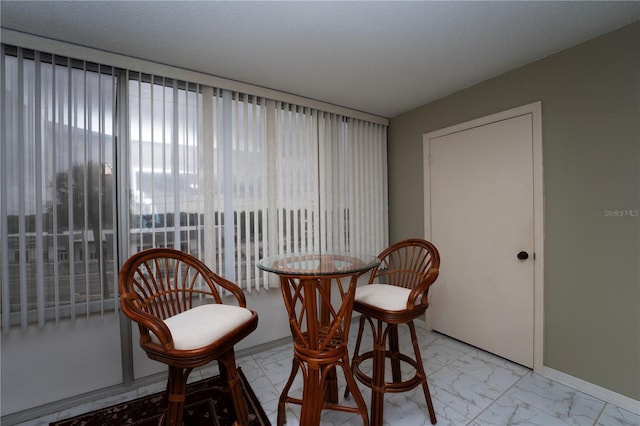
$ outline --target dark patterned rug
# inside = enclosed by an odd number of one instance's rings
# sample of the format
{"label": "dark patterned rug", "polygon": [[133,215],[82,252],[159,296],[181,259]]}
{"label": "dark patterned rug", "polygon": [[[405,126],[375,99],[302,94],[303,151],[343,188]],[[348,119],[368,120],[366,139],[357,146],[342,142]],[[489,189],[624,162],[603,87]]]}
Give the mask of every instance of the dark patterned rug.
{"label": "dark patterned rug", "polygon": [[[220,376],[213,376],[187,385],[187,396],[183,418],[183,426],[225,426],[232,425],[235,420],[235,416],[232,403],[228,389]],[[124,425],[147,426],[156,426],[164,410],[163,393],[157,393],[71,418],[51,423],[50,426],[117,426]],[[247,382],[242,370],[238,368],[243,391],[247,401],[250,421],[251,426],[270,426],[270,423],[256,396]]]}

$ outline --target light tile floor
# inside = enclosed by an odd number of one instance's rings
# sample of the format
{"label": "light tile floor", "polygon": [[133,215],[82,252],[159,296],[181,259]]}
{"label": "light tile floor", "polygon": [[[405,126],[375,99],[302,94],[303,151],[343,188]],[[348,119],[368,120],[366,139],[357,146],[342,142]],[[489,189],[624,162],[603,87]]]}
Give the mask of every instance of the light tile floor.
{"label": "light tile floor", "polygon": [[[484,426],[494,425],[585,426],[640,426],[640,416],[545,378],[528,369],[437,333],[428,332],[417,323],[420,345],[439,426],[453,425]],[[238,359],[239,364],[274,426],[276,423],[278,397],[290,373],[292,350],[291,343],[282,346]],[[385,395],[384,424],[390,426],[412,426],[431,425],[421,388],[417,388],[410,392]],[[48,425],[52,421],[69,417],[163,390],[165,384],[160,383],[26,422],[20,426]],[[362,425],[361,417],[348,413],[326,410],[322,413],[322,425]],[[289,404],[287,408],[287,426],[299,426],[299,406]],[[197,380],[217,373],[217,366],[193,372],[190,380]],[[298,376],[289,395],[301,395],[301,382]],[[357,328],[356,319],[350,333],[352,354]],[[369,403],[370,393],[367,388],[359,384],[366,402]],[[408,331],[401,334],[401,342],[409,348]],[[344,379],[340,370],[337,376],[343,385]],[[353,404],[352,398],[343,403]]]}

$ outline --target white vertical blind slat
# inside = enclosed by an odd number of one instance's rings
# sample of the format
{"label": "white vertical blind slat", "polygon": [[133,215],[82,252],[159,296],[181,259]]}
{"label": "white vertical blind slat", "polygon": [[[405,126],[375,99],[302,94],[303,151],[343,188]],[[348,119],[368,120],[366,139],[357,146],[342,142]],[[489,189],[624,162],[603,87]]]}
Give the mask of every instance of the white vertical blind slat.
{"label": "white vertical blind slat", "polygon": [[224,184],[225,180],[224,175],[224,157],[223,153],[224,137],[224,116],[223,112],[226,102],[223,96],[223,91],[217,89],[216,101],[214,105],[216,108],[215,112],[217,125],[215,133],[216,137],[215,161],[216,179],[214,182],[215,194],[215,205],[217,217],[216,225],[217,229],[216,234],[217,262],[215,265],[220,274],[224,269],[224,260],[223,240],[224,234],[223,221],[222,217],[224,204]]}
{"label": "white vertical blind slat", "polygon": [[354,180],[360,188],[354,191],[354,199],[352,204],[356,213],[356,217],[355,248],[356,251],[361,251],[366,244],[364,240],[366,236],[364,232],[364,227],[370,228],[372,232],[375,232],[375,224],[370,222],[370,217],[363,204],[368,197],[366,197],[367,187],[369,183],[365,175],[366,170],[363,164],[366,160],[364,151],[362,146],[363,132],[363,123],[360,121],[350,122],[354,127],[354,135],[352,143],[354,148],[353,153],[353,160],[357,165],[354,169],[355,175]]}
{"label": "white vertical blind slat", "polygon": [[309,227],[313,229],[313,241],[309,248],[313,251],[320,251],[322,240],[321,233],[321,229],[319,225],[321,218],[320,203],[320,199],[319,195],[312,195],[319,190],[320,182],[319,171],[320,169],[318,159],[320,158],[319,141],[319,122],[320,112],[314,109],[310,111],[311,126],[311,130],[309,134],[310,158],[315,158],[316,161],[311,160],[313,165],[311,174],[312,178],[309,181],[310,186],[309,191],[313,200],[310,216],[310,223]]}
{"label": "white vertical blind slat", "polygon": [[[203,176],[206,171],[204,160],[205,139],[204,126],[205,121],[204,108],[204,96],[200,95],[197,99],[197,111],[202,112],[196,117],[197,125],[197,141],[199,141],[196,160],[199,173],[197,183],[200,193],[206,188]],[[198,198],[198,211],[199,213],[197,217],[197,238],[198,250],[201,250],[205,252],[200,252],[200,257],[203,258],[206,253],[204,242],[204,236],[200,229],[205,229],[204,215],[205,209],[204,210],[205,197],[203,196]],[[207,88],[202,87],[198,85],[197,93],[200,94]],[[213,101],[211,98],[209,102]]]}
{"label": "white vertical blind slat", "polygon": [[[255,124],[258,129],[261,137],[258,159],[260,173],[256,176],[259,182],[260,206],[259,214],[257,218],[259,226],[259,232],[256,233],[256,237],[259,241],[258,252],[255,259],[261,259],[268,251],[267,245],[264,238],[268,235],[268,212],[271,206],[269,196],[270,190],[268,182],[268,176],[273,163],[269,162],[269,156],[271,153],[268,148],[269,138],[269,127],[266,123],[272,123],[268,117],[268,100],[264,98],[260,98],[260,121]],[[257,279],[260,283],[260,288],[269,288],[269,282],[264,271],[260,271],[256,269]]]}
{"label": "white vertical blind slat", "polygon": [[[309,197],[313,201],[308,209],[305,210],[305,226],[307,234],[307,240],[306,251],[318,251],[319,238],[317,222],[319,217],[318,210],[319,206],[318,197],[313,194],[317,193],[317,188],[319,184],[318,175],[318,162],[314,161],[308,178],[306,191],[310,194]],[[307,112],[305,116],[307,119],[307,138],[308,142],[305,157],[311,159],[318,158],[318,134],[317,111],[312,109],[306,108]]]}
{"label": "white vertical blind slat", "polygon": [[[141,160],[143,157],[143,135],[142,137],[143,109],[142,82],[142,75],[138,74],[137,84],[134,86],[137,93],[133,95],[137,97],[137,129],[132,129],[131,134],[132,138],[134,137],[137,142],[136,146],[132,144],[132,149],[137,149],[137,160],[135,166],[137,170],[137,175],[134,181],[136,186],[133,189],[134,193],[137,197],[137,211],[133,212],[137,215],[137,227],[140,231],[137,235],[137,247],[143,247],[143,235],[142,231],[144,199],[143,195],[142,184],[143,172]],[[153,130],[153,121],[151,121],[151,127]],[[133,134],[135,130],[138,134]],[[133,171],[135,174],[135,169]]]}
{"label": "white vertical blind slat", "polygon": [[[5,53],[5,46],[0,44],[0,106],[0,114],[3,125],[0,131],[0,179],[4,182],[8,181],[7,165],[8,135],[9,130],[7,125],[9,121],[9,112],[6,108],[8,94],[6,88],[6,79],[1,76],[11,76],[7,69]],[[10,328],[10,304],[9,285],[5,284],[1,288],[2,300],[2,329],[5,334],[9,332]],[[0,235],[8,235],[8,215],[7,200],[8,196],[7,191],[0,191]],[[8,245],[8,238],[1,238],[1,245],[2,249],[0,255],[3,265],[9,265]],[[3,283],[9,283],[9,267],[3,267],[1,271]]]}
{"label": "white vertical blind slat", "polygon": [[286,159],[281,166],[284,175],[280,182],[283,189],[283,194],[282,199],[284,203],[282,210],[282,227],[279,229],[283,239],[281,249],[285,252],[292,252],[291,241],[292,233],[290,219],[290,212],[294,206],[291,206],[290,195],[293,191],[292,187],[295,180],[295,167],[300,167],[292,161],[293,155],[293,148],[291,140],[292,117],[289,104],[283,104],[282,110],[284,123],[283,142],[283,153]]}
{"label": "white vertical blind slat", "polygon": [[247,259],[246,266],[249,279],[247,286],[256,290],[260,290],[262,286],[258,274],[258,270],[256,266],[257,261],[261,258],[260,250],[261,240],[261,227],[259,221],[260,212],[264,209],[262,193],[264,189],[261,184],[259,176],[265,172],[260,166],[262,165],[256,160],[262,156],[264,151],[261,146],[264,139],[261,130],[261,126],[262,108],[263,102],[260,98],[254,97],[254,101],[251,106],[251,111],[252,121],[248,127],[250,134],[248,145],[250,147],[251,157],[249,168],[252,172],[251,185],[251,215],[246,219],[249,226],[248,234],[251,239],[251,250],[247,250]]}
{"label": "white vertical blind slat", "polygon": [[[106,216],[103,212],[111,206],[110,218],[114,218],[116,214],[114,211],[116,204],[114,199],[110,205],[109,200],[103,201],[103,196],[105,198],[115,191],[107,191],[105,180],[101,179],[103,175],[113,177],[112,162],[113,154],[107,158],[106,147],[106,139],[105,135],[107,128],[105,118],[105,105],[108,98],[103,95],[103,85],[106,81],[111,80],[113,86],[114,77],[112,72],[104,77],[99,65],[98,70],[97,100],[98,104],[98,125],[99,143],[98,160],[100,167],[100,175],[98,191],[98,228],[99,241],[94,242],[99,248],[96,252],[96,257],[98,262],[100,301],[100,314],[104,316],[108,296],[106,284],[107,278],[106,279],[107,272],[104,258],[107,254],[108,246],[104,248],[103,241],[105,227],[102,226],[106,220]],[[117,252],[111,249],[110,257],[114,259]],[[113,270],[114,276],[118,276]],[[112,135],[117,134],[112,131]]]}
{"label": "white vertical blind slat", "polygon": [[[279,206],[278,179],[280,169],[280,165],[278,161],[280,154],[277,139],[278,116],[277,111],[279,103],[272,100],[266,100],[266,118],[267,126],[265,147],[267,151],[262,163],[265,171],[266,183],[266,212],[263,212],[263,233],[263,255],[266,256],[278,253],[279,242],[280,238],[278,231],[279,219]],[[277,279],[274,275],[261,271],[263,286],[268,288],[271,282],[276,283]]]}
{"label": "white vertical blind slat", "polygon": [[248,167],[252,174],[251,179],[249,195],[251,202],[250,216],[246,217],[247,227],[247,237],[250,241],[249,248],[247,248],[246,267],[248,280],[247,286],[256,290],[261,289],[261,284],[257,274],[256,262],[261,258],[260,251],[260,225],[258,221],[260,211],[264,208],[261,195],[262,190],[259,176],[264,173],[257,160],[261,155],[263,151],[260,146],[264,139],[261,133],[261,99],[254,97],[251,107],[251,121],[247,127],[248,135],[247,146],[250,157],[250,161]]}
{"label": "white vertical blind slat", "polygon": [[[104,266],[101,258],[97,257],[98,252],[102,257],[103,246],[102,248],[103,222],[104,218],[103,213],[103,197],[105,194],[102,175],[106,174],[107,166],[104,154],[104,127],[102,122],[103,116],[103,110],[102,106],[105,101],[102,96],[102,77],[100,73],[100,68],[98,65],[98,73],[95,85],[90,85],[89,100],[92,109],[96,107],[97,125],[93,118],[94,114],[88,115],[88,127],[90,130],[90,137],[92,149],[91,160],[92,166],[90,170],[91,176],[91,184],[89,187],[92,203],[91,208],[95,209],[97,203],[97,223],[94,223],[95,213],[92,213],[90,220],[94,236],[93,240],[94,244],[94,251],[98,262],[97,269],[97,278],[100,312],[102,315],[104,312]],[[90,268],[89,261],[91,254],[88,247],[85,256],[87,260],[87,268]],[[90,313],[89,304],[87,304],[88,315]],[[97,138],[94,137],[94,133],[98,134]],[[95,147],[96,139],[99,144]],[[97,89],[97,93],[93,92]],[[97,102],[97,106],[93,104]]]}
{"label": "white vertical blind slat", "polygon": [[225,262],[225,276],[232,281],[236,281],[234,258],[236,248],[234,237],[234,212],[233,191],[233,105],[232,92],[224,90],[222,94],[223,99],[222,118],[222,138],[221,143],[223,163],[224,183],[223,195],[224,203],[224,225],[223,229],[224,235],[224,251],[229,254],[224,256]]}
{"label": "white vertical blind slat", "polygon": [[[26,330],[28,309],[26,267],[26,262],[24,256],[20,256],[19,263],[21,320],[22,330]],[[18,169],[18,188],[19,194],[25,194],[25,178],[24,174],[26,166],[25,161],[25,144],[21,143],[18,147],[18,153],[17,157],[19,166]],[[25,214],[24,197],[19,197],[19,252],[24,253],[26,244],[25,229]],[[20,47],[18,50],[18,100],[24,99],[24,71],[23,52]],[[25,140],[25,125],[24,108],[19,109],[17,119],[17,136],[20,141]]]}
{"label": "white vertical blind slat", "polygon": [[[88,145],[89,141],[88,128],[88,116],[91,116],[91,104],[89,103],[87,87],[87,71],[85,62],[82,69],[82,84],[80,90],[77,91],[74,103],[76,110],[74,114],[77,118],[78,114],[77,107],[79,99],[82,98],[84,105],[84,114],[82,114],[83,122],[81,127],[82,139],[82,156],[84,157],[79,159],[78,164],[86,164],[82,171],[83,176],[82,180],[83,184],[82,193],[85,200],[89,201],[89,173],[91,173],[89,159]],[[83,211],[81,241],[83,256],[78,260],[82,261],[84,270],[84,291],[87,296],[87,301],[91,292],[90,287],[89,264],[88,258],[89,256],[88,226],[89,220],[89,203],[85,202],[83,206]],[[89,303],[85,303],[85,315],[87,319],[90,316]]]}
{"label": "white vertical blind slat", "polygon": [[188,195],[186,192],[189,182],[191,182],[191,164],[189,164],[191,144],[188,130],[191,124],[189,120],[189,89],[179,90],[176,82],[177,109],[175,107],[177,119],[174,124],[179,135],[177,139],[177,162],[178,166],[175,171],[177,179],[177,194],[179,202],[180,221],[181,229],[176,231],[180,234],[180,249],[197,255],[197,251],[192,251],[191,242],[189,236],[189,231],[186,232],[186,242],[183,238],[182,225],[182,214],[185,213],[186,217],[186,229],[190,230],[191,219],[190,214],[194,211],[190,208]]}
{"label": "white vertical blind slat", "polygon": [[224,91],[218,91],[217,106],[218,115],[217,122],[218,123],[216,156],[217,156],[216,166],[217,170],[217,189],[217,203],[216,207],[218,216],[218,230],[217,235],[218,241],[217,245],[218,249],[218,264],[219,272],[224,271],[224,249],[223,244],[224,232],[223,221],[225,193],[225,166],[224,145],[225,141],[224,132],[224,110],[227,106],[226,101],[223,95]]}
{"label": "white vertical blind slat", "polygon": [[[360,204],[363,210],[363,215],[375,228],[374,235],[380,232],[379,225],[376,220],[377,214],[376,216],[375,207],[372,202],[375,198],[372,188],[375,183],[375,175],[370,174],[372,167],[368,167],[363,163],[363,182],[365,189]],[[363,138],[360,142],[361,149],[363,153],[363,157],[367,164],[373,164],[373,145],[375,138],[370,123],[363,123],[364,130]],[[363,249],[367,242],[365,238],[361,239]],[[362,228],[361,232],[364,237],[366,232]],[[371,141],[368,145],[365,141]]]}
{"label": "white vertical blind slat", "polygon": [[[195,216],[198,212],[193,203],[198,199],[189,193],[195,189],[192,185],[194,176],[198,174],[194,163],[197,146],[193,132],[193,126],[191,110],[192,101],[190,89],[187,87],[184,92],[178,91],[179,98],[184,98],[184,113],[181,113],[180,106],[177,111],[180,117],[178,121],[182,135],[183,146],[178,147],[180,156],[179,161],[181,167],[178,171],[179,177],[186,176],[186,179],[180,179],[178,192],[180,196],[181,213],[184,210],[187,216],[186,221],[187,230],[186,235],[186,239],[183,243],[187,251],[199,257],[199,247],[193,247],[191,236],[191,230],[194,225]],[[183,104],[181,101],[178,106]]]}
{"label": "white vertical blind slat", "polygon": [[[156,89],[154,84],[155,76],[152,75],[149,87],[148,112],[149,132],[149,141],[144,140],[141,132],[139,139],[140,148],[144,151],[144,145],[148,142],[148,156],[150,165],[144,164],[145,160],[144,154],[139,155],[140,197],[143,197],[142,190],[145,168],[149,171],[151,181],[155,183],[156,177],[156,142],[157,138],[156,129]],[[156,185],[152,184],[150,192],[151,205],[155,206],[161,196],[157,192]],[[152,248],[157,246],[156,220],[151,220],[150,226],[152,231],[151,234]],[[140,83],[139,92],[142,103],[142,97],[143,89],[147,84],[141,82],[142,76],[140,74]],[[141,247],[144,243],[144,235],[142,232],[142,225],[140,225]],[[145,200],[141,198],[141,215],[149,212],[143,212]],[[164,96],[165,90],[163,85],[161,89],[162,99],[162,104],[164,109]],[[142,117],[145,116],[141,109],[140,129],[142,129],[144,121]],[[160,189],[164,191],[165,209],[166,213],[166,200],[167,198],[166,189]],[[162,178],[166,180],[165,170],[163,165]],[[167,241],[166,236],[166,226],[164,232],[164,241]],[[163,147],[164,149],[164,130],[162,134],[163,140]],[[153,216],[154,211],[150,212]]]}
{"label": "white vertical blind slat", "polygon": [[276,199],[276,213],[277,221],[276,234],[278,243],[277,250],[274,254],[283,252],[285,233],[286,233],[283,209],[287,205],[286,192],[286,188],[288,179],[287,172],[288,172],[286,162],[282,160],[288,155],[285,142],[285,135],[279,130],[286,125],[285,116],[282,111],[285,106],[280,102],[276,102],[275,106],[276,132],[274,144],[277,150],[276,165],[277,176],[274,176],[275,186],[277,192]]}
{"label": "white vertical blind slat", "polygon": [[231,145],[232,157],[230,174],[229,176],[233,182],[232,186],[233,188],[230,199],[233,204],[233,214],[231,217],[234,234],[235,249],[232,251],[234,259],[234,281],[240,281],[243,279],[240,259],[241,251],[241,242],[239,236],[243,230],[241,225],[239,208],[242,207],[237,203],[238,191],[239,193],[237,174],[239,171],[239,156],[235,154],[240,150],[240,146],[242,143],[240,131],[242,120],[240,119],[241,113],[241,109],[244,113],[244,106],[240,100],[237,93],[233,93],[232,104],[232,124],[233,122]]}
{"label": "white vertical blind slat", "polygon": [[211,193],[212,189],[212,185],[205,185],[205,183],[214,182],[215,177],[214,172],[215,163],[214,144],[214,122],[215,118],[214,109],[214,90],[210,87],[203,87],[202,106],[203,115],[202,126],[203,171],[202,175],[201,188],[206,189],[204,200],[204,237],[204,256],[203,260],[206,264],[211,266],[215,264],[216,257],[215,212],[215,200]]}
{"label": "white vertical blind slat", "polygon": [[335,224],[331,228],[339,231],[333,233],[334,240],[333,243],[336,249],[342,251],[353,250],[351,243],[351,237],[347,237],[346,233],[345,220],[346,212],[351,210],[351,200],[348,195],[348,189],[351,182],[349,175],[349,170],[357,166],[351,153],[348,149],[349,145],[344,132],[344,117],[337,115],[332,115],[332,137],[333,157],[336,163],[335,176],[339,177],[337,182],[338,188],[337,195],[334,199],[334,204],[329,206],[329,211],[333,212]]}
{"label": "white vertical blind slat", "polygon": [[[52,190],[54,194],[58,191],[58,179],[55,178],[59,163],[58,159],[59,153],[58,145],[62,143],[62,138],[60,132],[61,126],[58,124],[61,123],[60,111],[62,110],[61,101],[61,96],[57,95],[63,91],[58,90],[58,75],[56,66],[52,65],[52,78],[51,82],[52,100],[52,107],[51,118],[52,126],[51,163],[50,174],[53,178]],[[59,242],[57,237],[59,230],[59,225],[58,208],[53,208],[53,234],[54,268],[54,305],[55,321],[57,325],[61,319],[60,310],[60,276],[59,272],[60,268],[59,263]],[[56,63],[56,57],[52,56],[52,64]]]}
{"label": "white vertical blind slat", "polygon": [[[112,68],[110,83],[111,114],[107,114],[107,108],[103,105],[103,120],[105,132],[107,131],[107,117],[111,118],[111,148],[110,153],[111,157],[107,172],[110,177],[111,225],[112,235],[111,254],[111,270],[114,277],[118,276],[119,266],[119,255],[123,254],[124,250],[120,251],[120,247],[124,246],[120,237],[124,233],[116,227],[116,223],[123,225],[125,229],[129,230],[129,202],[118,203],[118,194],[125,194],[128,201],[130,193],[127,189],[121,192],[120,188],[128,188],[125,179],[118,179],[117,175],[125,176],[120,170],[128,170],[128,162],[120,161],[129,158],[125,154],[129,143],[127,121],[119,119],[130,109],[126,106],[119,108],[114,108],[118,103],[119,93],[126,93],[126,84],[122,84],[122,73],[117,77]],[[118,311],[119,290],[117,285],[114,285],[112,306]],[[106,279],[103,285],[103,292],[107,298],[109,289],[106,283],[110,281]],[[127,214],[123,214],[122,210],[126,210]],[[121,216],[127,220],[120,220]],[[108,273],[106,266],[104,270]]]}
{"label": "white vertical blind slat", "polygon": [[280,249],[286,252],[292,252],[290,242],[292,232],[290,228],[289,213],[291,209],[290,198],[291,187],[294,181],[294,177],[293,173],[296,166],[291,160],[292,156],[291,138],[290,134],[291,130],[291,116],[288,104],[282,104],[282,109],[277,110],[282,113],[283,123],[283,128],[286,129],[282,134],[282,154],[284,158],[281,161],[282,178],[279,181],[279,188],[281,188],[283,206],[278,210],[282,217],[282,224],[279,230],[282,242]]}
{"label": "white vertical blind slat", "polygon": [[171,173],[170,178],[172,182],[173,193],[171,195],[173,199],[174,226],[173,231],[173,248],[177,249],[181,249],[180,216],[180,202],[179,181],[179,172],[180,168],[179,159],[179,124],[179,112],[178,108],[179,102],[179,98],[177,82],[173,81],[171,88],[172,100],[171,143]]}
{"label": "white vertical blind slat", "polygon": [[[71,59],[67,58],[66,87],[66,108],[62,110],[67,114],[62,123],[67,123],[65,143],[66,143],[66,165],[69,172],[67,174],[67,188],[73,188],[73,174],[72,170],[74,162],[73,135],[75,120],[73,113],[73,93],[72,70],[70,60]],[[67,209],[68,207],[68,249],[66,263],[69,269],[69,304],[72,322],[76,319],[76,288],[75,265],[74,239],[75,235],[75,214],[73,206],[73,197],[68,195]]]}
{"label": "white vertical blind slat", "polygon": [[[300,131],[302,124],[302,119],[298,110],[297,106],[289,105],[289,112],[291,131],[289,135],[289,142],[291,149],[292,158],[302,158],[302,152],[306,144],[298,141],[305,141],[302,137]],[[301,243],[299,232],[299,222],[298,217],[301,207],[300,205],[292,205],[286,217],[289,221],[291,238],[289,239],[292,243],[290,247],[290,251],[295,252],[300,252]],[[291,199],[295,198],[295,194],[305,193],[302,191],[303,183],[303,167],[291,167],[293,173],[290,181],[291,183],[289,195]]]}
{"label": "white vertical blind slat", "polygon": [[[44,327],[45,323],[44,255],[43,254],[44,249],[43,234],[43,205],[45,201],[43,197],[43,188],[45,184],[43,176],[42,164],[42,151],[43,147],[42,138],[42,108],[35,108],[35,120],[34,124],[35,136],[35,148],[34,152],[35,156],[34,162],[35,174],[36,226],[36,288],[38,327]],[[40,52],[36,52],[34,60],[35,74],[35,105],[42,105],[42,86],[41,81],[42,77],[40,56]]]}
{"label": "white vertical blind slat", "polygon": [[349,196],[352,201],[350,210],[352,218],[352,238],[351,240],[353,248],[357,251],[360,245],[361,231],[361,224],[363,220],[362,211],[359,207],[358,202],[360,194],[363,189],[358,184],[363,183],[360,179],[360,171],[359,144],[359,123],[350,121],[348,127],[349,152],[352,159],[352,163],[350,181],[353,183],[350,186]]}
{"label": "white vertical blind slat", "polygon": [[[335,165],[336,167],[335,159],[332,155],[332,142],[334,129],[332,125],[331,114],[327,113],[319,113],[319,120],[324,124],[324,133],[320,134],[318,142],[319,160],[319,170],[318,174],[319,184],[319,194],[318,198],[319,210],[319,226],[321,234],[320,238],[321,242],[321,251],[333,250],[333,243],[332,232],[333,226],[327,213],[331,203],[328,197],[330,193],[328,188],[333,188],[332,179],[336,172]],[[327,171],[330,173],[320,173],[320,171]]]}
{"label": "white vertical blind slat", "polygon": [[234,111],[233,116],[235,118],[234,122],[233,137],[233,168],[231,172],[234,183],[234,190],[232,196],[235,208],[234,207],[233,221],[235,233],[234,240],[236,241],[235,254],[235,273],[236,281],[241,282],[245,279],[242,258],[243,243],[241,240],[241,236],[244,231],[241,219],[244,207],[240,199],[240,181],[237,176],[241,173],[240,162],[240,157],[239,153],[244,146],[244,126],[246,118],[246,104],[236,92],[235,95],[235,102],[233,102]]}
{"label": "white vertical blind slat", "polygon": [[[161,77],[161,86],[157,88],[152,83],[151,92],[153,94],[159,91],[162,115],[160,120],[162,133],[161,136],[162,155],[161,162],[161,174],[162,186],[157,195],[161,197],[165,216],[173,214],[173,221],[174,227],[178,218],[176,215],[176,207],[169,189],[173,183],[172,173],[173,145],[173,120],[172,89],[165,77]],[[170,234],[173,227],[167,225],[166,220],[162,233],[162,240],[168,247],[168,241],[175,241]],[[160,169],[154,164],[159,160],[154,156],[152,159],[152,180],[155,184],[155,178],[156,169]],[[156,129],[158,119],[155,113],[151,117],[151,129]],[[154,244],[158,244],[155,238],[157,233],[153,232]],[[152,81],[155,81],[155,76],[152,76]],[[155,104],[155,95],[152,100]]]}

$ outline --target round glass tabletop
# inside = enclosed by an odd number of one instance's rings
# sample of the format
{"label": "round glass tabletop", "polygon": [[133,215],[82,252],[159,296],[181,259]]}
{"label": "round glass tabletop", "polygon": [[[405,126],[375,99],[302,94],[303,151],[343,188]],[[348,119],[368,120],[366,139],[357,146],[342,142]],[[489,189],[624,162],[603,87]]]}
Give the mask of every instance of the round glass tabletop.
{"label": "round glass tabletop", "polygon": [[260,269],[270,272],[282,275],[316,276],[331,275],[345,275],[357,273],[371,269],[380,264],[380,260],[376,256],[364,254],[360,254],[348,252],[331,252],[315,253],[290,254],[279,255],[265,258],[260,260],[257,265]]}

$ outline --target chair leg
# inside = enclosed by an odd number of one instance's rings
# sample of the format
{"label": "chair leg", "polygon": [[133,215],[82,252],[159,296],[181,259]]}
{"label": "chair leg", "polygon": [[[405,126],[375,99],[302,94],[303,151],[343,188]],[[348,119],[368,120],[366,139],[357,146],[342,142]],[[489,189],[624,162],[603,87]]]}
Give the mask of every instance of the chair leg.
{"label": "chair leg", "polygon": [[399,344],[398,325],[396,324],[389,324],[388,336],[389,348],[389,357],[391,362],[392,376],[393,383],[397,383],[401,382],[401,377],[400,354]]}
{"label": "chair leg", "polygon": [[236,421],[233,425],[248,426],[249,422],[249,418],[245,398],[241,388],[240,377],[237,373],[234,350],[232,349],[225,353],[218,361],[221,375],[226,381],[228,385],[236,416]]}
{"label": "chair leg", "polygon": [[280,396],[279,400],[278,405],[277,426],[282,426],[286,421],[286,417],[285,404],[287,400],[289,390],[297,374],[299,367],[299,363],[298,359],[294,357],[292,361],[292,367],[291,372],[289,378],[284,387]]}
{"label": "chair leg", "polygon": [[346,383],[346,387],[345,396],[349,393],[349,389],[355,389],[355,391],[350,393],[354,394],[353,395],[360,414],[363,419],[363,426],[370,426],[370,421],[368,413],[368,409],[365,402],[363,397],[358,388],[352,371],[348,361],[348,357],[346,353],[342,360],[341,366],[343,370],[345,377]]}
{"label": "chair leg", "polygon": [[414,350],[417,367],[417,374],[420,379],[424,393],[428,408],[431,423],[435,425],[437,421],[428,385],[420,352],[416,333],[415,328],[413,321],[409,321],[408,324],[411,334],[411,339]]}
{"label": "chair leg", "polygon": [[161,421],[166,426],[181,426],[186,395],[186,385],[187,379],[192,369],[190,368],[185,369],[176,367],[169,367],[169,372],[165,397],[167,401],[167,407]]}
{"label": "chair leg", "polygon": [[385,382],[386,345],[387,333],[383,330],[384,324],[381,320],[377,320],[377,323],[374,337],[373,348],[373,361],[371,405],[371,416],[372,426],[381,426],[383,421],[384,404]]}
{"label": "chair leg", "polygon": [[[361,315],[359,321],[359,327],[353,357],[352,357],[350,369],[353,371],[357,362],[357,358],[359,357],[359,351],[364,329],[365,323],[365,319],[364,315]],[[344,395],[346,399],[349,395],[350,391],[349,387],[346,387]]]}

